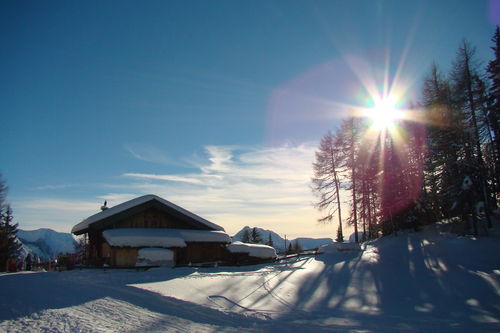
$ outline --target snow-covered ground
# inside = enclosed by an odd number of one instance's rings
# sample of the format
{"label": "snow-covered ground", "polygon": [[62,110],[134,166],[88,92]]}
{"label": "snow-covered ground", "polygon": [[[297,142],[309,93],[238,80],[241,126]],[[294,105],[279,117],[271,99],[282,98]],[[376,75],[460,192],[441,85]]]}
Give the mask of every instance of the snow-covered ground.
{"label": "snow-covered ground", "polygon": [[362,246],[362,251],[347,251],[327,253],[312,257],[300,257],[287,262],[245,267],[185,268],[159,268],[146,271],[124,270],[78,270],[65,272],[5,274],[0,276],[0,331],[16,332],[37,331],[86,331],[101,332],[160,331],[191,332],[195,331],[254,332],[310,332],[323,331],[348,332],[500,332],[500,237],[496,235],[474,239],[454,236],[444,231],[447,226],[429,226],[425,231],[417,233],[407,232],[373,241]]}

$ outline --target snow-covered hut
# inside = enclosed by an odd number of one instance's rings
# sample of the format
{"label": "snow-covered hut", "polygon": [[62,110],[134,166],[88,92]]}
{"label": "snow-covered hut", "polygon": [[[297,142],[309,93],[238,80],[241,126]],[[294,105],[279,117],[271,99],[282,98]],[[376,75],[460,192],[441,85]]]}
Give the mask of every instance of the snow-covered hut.
{"label": "snow-covered hut", "polygon": [[207,262],[223,260],[227,252],[226,245],[232,241],[222,227],[206,220],[156,195],[146,195],[128,201],[110,208],[103,206],[101,212],[87,218],[73,227],[72,233],[76,235],[88,234],[88,262],[92,265],[106,265],[121,267],[129,267],[149,263],[161,263],[169,265],[179,265],[191,263]]}
{"label": "snow-covered hut", "polygon": [[252,244],[235,241],[227,246],[227,249],[230,254],[228,258],[231,264],[253,264],[258,263],[269,262],[274,261],[277,257],[276,250],[272,247],[267,245],[261,244]]}

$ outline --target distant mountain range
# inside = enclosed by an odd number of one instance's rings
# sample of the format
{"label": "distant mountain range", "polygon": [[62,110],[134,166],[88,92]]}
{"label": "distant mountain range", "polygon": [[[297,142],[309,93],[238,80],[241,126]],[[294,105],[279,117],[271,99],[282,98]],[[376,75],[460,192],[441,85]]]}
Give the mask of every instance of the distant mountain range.
{"label": "distant mountain range", "polygon": [[[294,239],[287,239],[285,245],[285,239],[278,234],[271,230],[261,229],[263,228],[256,228],[259,233],[262,240],[261,244],[267,244],[270,235],[273,243],[273,247],[278,251],[283,251],[289,246],[290,242],[295,243],[297,240],[303,249],[313,249],[325,244],[330,244],[334,241],[330,238],[308,238],[302,237]],[[242,236],[245,230],[247,230],[251,233],[253,227],[246,226],[242,229],[232,237],[232,241],[241,241]]]}
{"label": "distant mountain range", "polygon": [[57,232],[51,229],[43,228],[42,229],[32,230],[23,230],[19,229],[17,235],[18,239],[22,243],[21,256],[25,257],[29,254],[38,256],[42,261],[52,259],[60,253],[74,253],[75,251],[76,242],[72,235],[68,233]]}

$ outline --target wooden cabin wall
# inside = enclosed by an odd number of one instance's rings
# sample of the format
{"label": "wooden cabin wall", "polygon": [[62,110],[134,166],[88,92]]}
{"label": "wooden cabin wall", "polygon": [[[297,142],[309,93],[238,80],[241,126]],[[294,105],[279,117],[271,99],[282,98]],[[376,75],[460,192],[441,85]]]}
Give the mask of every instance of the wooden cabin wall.
{"label": "wooden cabin wall", "polygon": [[110,265],[114,265],[114,261],[115,261],[113,256],[114,254],[112,249],[107,242],[104,241],[101,245],[101,254],[103,263]]}
{"label": "wooden cabin wall", "polygon": [[223,246],[221,243],[203,242],[199,242],[195,243],[187,243],[185,260],[189,263],[189,262],[193,263],[208,262],[218,261],[223,259]]}
{"label": "wooden cabin wall", "polygon": [[193,229],[193,226],[170,215],[158,209],[153,208],[149,208],[149,209],[129,217],[113,225],[111,228],[161,228],[184,229]]}
{"label": "wooden cabin wall", "polygon": [[118,267],[133,267],[136,265],[138,253],[138,248],[117,248],[113,247],[112,250],[112,265]]}
{"label": "wooden cabin wall", "polygon": [[95,265],[100,266],[102,263],[102,248],[101,244],[105,242],[101,232],[97,231],[90,231],[88,234],[88,260],[88,264],[93,266]]}

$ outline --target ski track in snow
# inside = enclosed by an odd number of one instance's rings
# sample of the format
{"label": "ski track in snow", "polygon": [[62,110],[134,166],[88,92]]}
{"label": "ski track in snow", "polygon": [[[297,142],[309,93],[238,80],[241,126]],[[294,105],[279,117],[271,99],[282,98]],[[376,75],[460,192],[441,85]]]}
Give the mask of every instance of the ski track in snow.
{"label": "ski track in snow", "polygon": [[451,236],[439,230],[443,226],[430,226],[420,233],[402,232],[396,237],[391,236],[364,244],[361,252],[346,252],[294,258],[286,262],[254,266],[202,268],[160,268],[147,271],[123,270],[77,270],[65,272],[0,274],[0,332],[277,332],[314,332],[321,331],[344,332],[500,332],[500,241],[499,232],[477,239]]}

